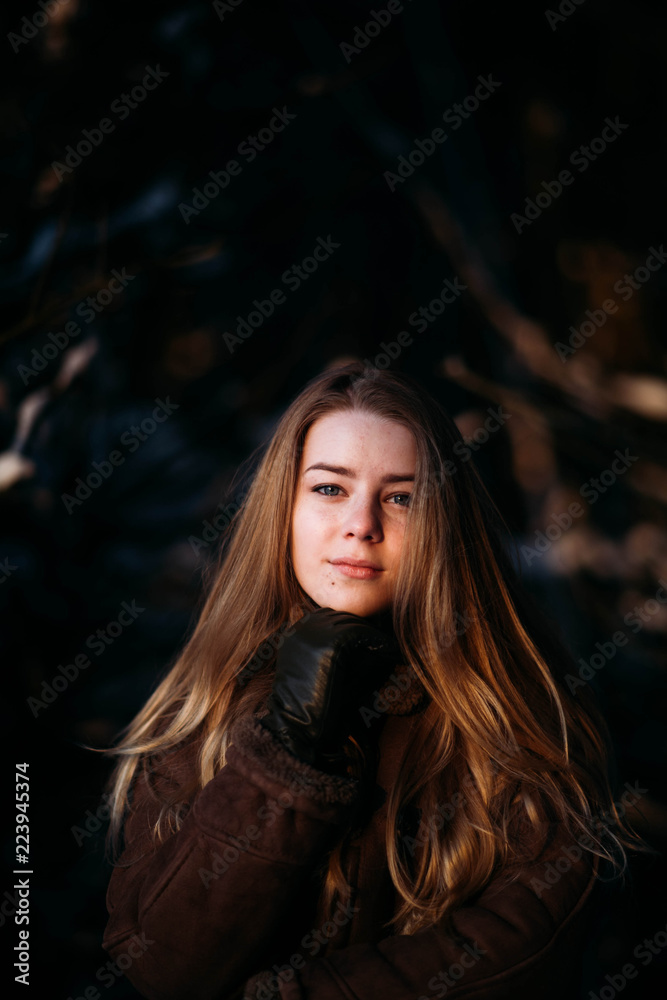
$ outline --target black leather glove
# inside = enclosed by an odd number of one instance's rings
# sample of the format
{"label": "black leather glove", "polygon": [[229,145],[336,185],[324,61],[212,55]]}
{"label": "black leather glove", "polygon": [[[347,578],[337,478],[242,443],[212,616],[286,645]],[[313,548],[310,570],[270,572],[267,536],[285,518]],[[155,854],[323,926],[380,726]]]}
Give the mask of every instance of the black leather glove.
{"label": "black leather glove", "polygon": [[400,648],[394,635],[381,631],[359,616],[327,608],[320,608],[297,623],[278,651],[273,686],[267,702],[269,713],[260,720],[295,756],[321,770],[332,773],[342,773],[345,760],[343,744],[360,708],[366,704],[401,659]]}

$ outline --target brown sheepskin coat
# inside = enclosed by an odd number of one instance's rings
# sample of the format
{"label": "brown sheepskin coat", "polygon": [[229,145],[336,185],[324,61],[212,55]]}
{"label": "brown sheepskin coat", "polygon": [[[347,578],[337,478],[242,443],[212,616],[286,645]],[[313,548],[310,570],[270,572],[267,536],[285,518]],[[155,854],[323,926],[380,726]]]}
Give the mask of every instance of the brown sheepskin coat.
{"label": "brown sheepskin coat", "polygon": [[[409,733],[424,705],[424,692],[411,685],[394,701],[384,700],[376,783],[364,789],[356,779],[326,775],[297,760],[257,723],[262,712],[238,721],[231,730],[226,766],[190,801],[180,830],[155,845],[150,832],[160,807],[156,793],[185,786],[196,768],[196,744],[178,748],[135,782],[122,857],[112,873],[107,896],[109,919],[102,944],[140,993],[151,1000],[415,1000],[551,1000],[576,997],[580,958],[592,914],[597,908],[597,865],[566,836],[556,835],[549,852],[504,888],[492,880],[481,894],[456,911],[453,934],[438,926],[410,935],[395,934],[382,925],[396,913],[399,903],[387,867],[385,846],[386,798],[397,776]],[[317,911],[321,880],[331,848],[351,824],[356,831],[346,856],[345,876],[354,888],[351,900],[328,920]],[[401,818],[400,837],[415,836],[420,818],[407,811]]]}

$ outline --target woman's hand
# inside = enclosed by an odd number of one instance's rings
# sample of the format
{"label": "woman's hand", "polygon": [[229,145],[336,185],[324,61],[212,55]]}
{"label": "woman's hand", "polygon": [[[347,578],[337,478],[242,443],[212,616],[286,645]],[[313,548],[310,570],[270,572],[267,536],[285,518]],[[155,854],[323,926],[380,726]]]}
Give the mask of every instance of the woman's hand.
{"label": "woman's hand", "polygon": [[278,652],[273,687],[267,703],[269,714],[260,720],[295,756],[321,770],[339,772],[344,762],[343,744],[355,716],[400,660],[400,648],[394,636],[378,629],[359,616],[327,608],[319,608],[296,624]]}

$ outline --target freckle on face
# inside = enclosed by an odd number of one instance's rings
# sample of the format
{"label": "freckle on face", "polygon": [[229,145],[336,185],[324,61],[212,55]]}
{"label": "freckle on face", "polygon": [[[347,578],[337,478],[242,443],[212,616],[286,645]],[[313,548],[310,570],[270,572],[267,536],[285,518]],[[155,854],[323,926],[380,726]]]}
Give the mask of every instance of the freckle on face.
{"label": "freckle on face", "polygon": [[[302,588],[317,604],[366,616],[391,607],[408,511],[400,495],[410,493],[414,485],[409,480],[389,484],[385,478],[392,475],[413,476],[416,462],[416,443],[413,433],[400,423],[357,411],[338,411],[319,418],[307,432],[301,459],[291,530],[291,556],[297,578]],[[346,575],[329,560],[347,557],[367,561],[382,568],[371,578],[360,579]],[[321,463],[346,469],[355,476],[346,476],[322,470],[305,471],[312,465]],[[322,484],[335,487],[331,493],[313,491]]]}

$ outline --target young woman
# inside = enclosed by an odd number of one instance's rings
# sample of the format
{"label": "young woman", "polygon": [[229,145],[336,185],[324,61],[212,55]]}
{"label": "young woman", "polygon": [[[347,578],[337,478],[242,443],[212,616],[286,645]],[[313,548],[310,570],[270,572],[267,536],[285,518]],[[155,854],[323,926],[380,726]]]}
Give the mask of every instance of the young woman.
{"label": "young woman", "polygon": [[110,880],[104,946],[140,992],[148,998],[350,1000],[476,997],[488,1000],[576,996],[577,965],[604,875],[626,869],[626,849],[639,845],[608,780],[606,729],[586,690],[568,691],[568,657],[519,588],[501,543],[496,511],[471,463],[456,460],[459,430],[438,404],[411,378],[353,363],[326,371],[308,384],[281,418],[228,534],[215,579],[187,646],[114,750],[112,840],[124,832],[124,849]]}

